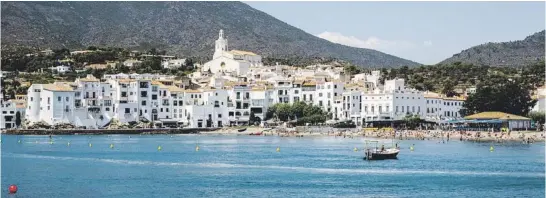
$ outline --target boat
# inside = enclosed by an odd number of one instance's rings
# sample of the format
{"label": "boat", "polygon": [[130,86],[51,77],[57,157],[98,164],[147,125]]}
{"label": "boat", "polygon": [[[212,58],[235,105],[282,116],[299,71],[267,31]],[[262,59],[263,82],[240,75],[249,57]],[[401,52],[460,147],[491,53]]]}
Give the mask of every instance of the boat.
{"label": "boat", "polygon": [[262,135],[262,132],[258,132],[256,133],[251,133],[248,135]]}
{"label": "boat", "polygon": [[[366,145],[365,154],[364,160],[380,160],[393,159],[397,159],[397,155],[398,155],[400,151],[398,148],[395,148],[385,149],[383,145],[382,148],[378,148],[377,144],[380,143],[377,141],[366,141]],[[368,142],[375,143],[375,148],[368,148]]]}
{"label": "boat", "polygon": [[243,132],[247,130],[247,128],[242,128],[244,129],[238,129],[238,132]]}

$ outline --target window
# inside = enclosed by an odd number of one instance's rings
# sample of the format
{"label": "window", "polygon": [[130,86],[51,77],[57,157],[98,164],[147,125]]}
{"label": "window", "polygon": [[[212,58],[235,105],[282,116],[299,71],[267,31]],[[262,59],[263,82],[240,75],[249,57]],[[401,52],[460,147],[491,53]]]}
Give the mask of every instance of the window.
{"label": "window", "polygon": [[121,97],[127,97],[127,92],[121,92]]}
{"label": "window", "polygon": [[334,85],[334,89],[337,89],[337,85]]}
{"label": "window", "polygon": [[389,112],[389,106],[386,106],[386,112]]}
{"label": "window", "polygon": [[163,108],[160,108],[160,112],[163,112]]}
{"label": "window", "polygon": [[69,97],[66,97],[66,101],[68,102],[69,101]]}
{"label": "window", "polygon": [[141,104],[142,106],[146,106],[146,101],[142,101]]}
{"label": "window", "polygon": [[371,106],[371,112],[374,113],[374,106]]}
{"label": "window", "polygon": [[31,101],[33,101],[33,97],[31,97]]}
{"label": "window", "polygon": [[152,95],[152,100],[157,100],[157,95],[153,94],[155,95]]}
{"label": "window", "polygon": [[218,114],[218,118],[222,118],[222,114]]}
{"label": "window", "polygon": [[50,104],[50,97],[48,97],[48,104]]}
{"label": "window", "polygon": [[125,112],[126,114],[130,113],[130,108],[125,108]]}
{"label": "window", "polygon": [[59,103],[61,101],[61,97],[59,95],[58,99]]}

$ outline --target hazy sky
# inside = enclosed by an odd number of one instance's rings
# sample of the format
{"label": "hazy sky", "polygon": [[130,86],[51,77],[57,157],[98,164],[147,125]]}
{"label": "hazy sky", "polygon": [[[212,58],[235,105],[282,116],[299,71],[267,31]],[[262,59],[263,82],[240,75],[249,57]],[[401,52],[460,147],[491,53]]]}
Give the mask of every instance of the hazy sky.
{"label": "hazy sky", "polygon": [[371,48],[397,56],[425,64],[435,64],[467,48],[484,43],[516,40],[520,40],[545,28],[545,2],[244,2],[249,5],[309,33],[331,41],[355,47]]}

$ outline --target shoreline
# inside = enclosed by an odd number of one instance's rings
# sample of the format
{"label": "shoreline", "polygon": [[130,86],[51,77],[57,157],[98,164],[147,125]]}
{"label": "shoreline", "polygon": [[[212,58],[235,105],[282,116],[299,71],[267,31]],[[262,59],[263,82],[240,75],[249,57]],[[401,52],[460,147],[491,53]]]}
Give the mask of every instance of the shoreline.
{"label": "shoreline", "polygon": [[398,131],[376,130],[369,130],[354,128],[349,129],[327,128],[321,132],[311,131],[306,130],[302,131],[295,129],[286,132],[286,129],[272,128],[248,127],[242,132],[237,131],[245,127],[227,127],[225,128],[194,128],[172,129],[67,129],[63,130],[45,129],[19,130],[6,130],[1,134],[12,135],[117,135],[150,134],[185,134],[208,135],[221,135],[234,136],[247,135],[268,136],[291,137],[327,137],[331,136],[345,138],[368,138],[402,140],[442,141],[460,141],[483,142],[519,142],[524,143],[545,142],[546,132],[528,131],[498,132],[474,131],[452,131],[430,130],[402,130]]}

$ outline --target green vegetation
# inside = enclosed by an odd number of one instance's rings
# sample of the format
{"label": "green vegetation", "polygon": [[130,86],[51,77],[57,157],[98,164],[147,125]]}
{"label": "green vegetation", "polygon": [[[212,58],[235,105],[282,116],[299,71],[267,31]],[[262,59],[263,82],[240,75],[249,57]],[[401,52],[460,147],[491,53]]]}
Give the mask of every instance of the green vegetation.
{"label": "green vegetation", "polygon": [[545,124],[546,115],[545,112],[539,112],[533,111],[528,114],[529,119],[530,118],[537,123],[543,125]]}
{"label": "green vegetation", "polygon": [[[544,85],[545,68],[544,60],[521,68],[505,67],[499,67],[479,66],[457,62],[453,64],[425,66],[410,68],[406,66],[396,69],[381,69],[382,75],[381,81],[383,82],[388,79],[400,78],[404,78],[408,86],[423,91],[431,91],[445,94],[449,96],[461,94],[466,88],[473,87],[481,83],[486,83],[500,79],[505,80],[511,79],[530,89]],[[353,69],[350,65],[346,70],[353,71]],[[356,72],[361,72],[370,71],[360,69]]]}
{"label": "green vegetation", "polygon": [[326,122],[325,121],[332,116],[327,113],[328,112],[323,111],[320,107],[306,104],[306,103],[300,101],[293,104],[280,103],[276,104],[271,107],[269,107],[266,116],[265,121],[270,119],[275,118],[281,121],[288,121],[297,120],[296,125],[304,125],[305,123],[309,123],[313,124]]}
{"label": "green vegetation", "polygon": [[516,80],[511,80],[507,78],[503,78],[502,76],[495,76],[498,78],[494,78],[481,82],[477,86],[476,93],[469,95],[462,108],[460,114],[464,116],[486,111],[498,111],[518,115],[526,116],[529,112],[531,108],[535,105],[536,101],[531,99],[530,90],[531,86],[525,86],[520,82]]}

